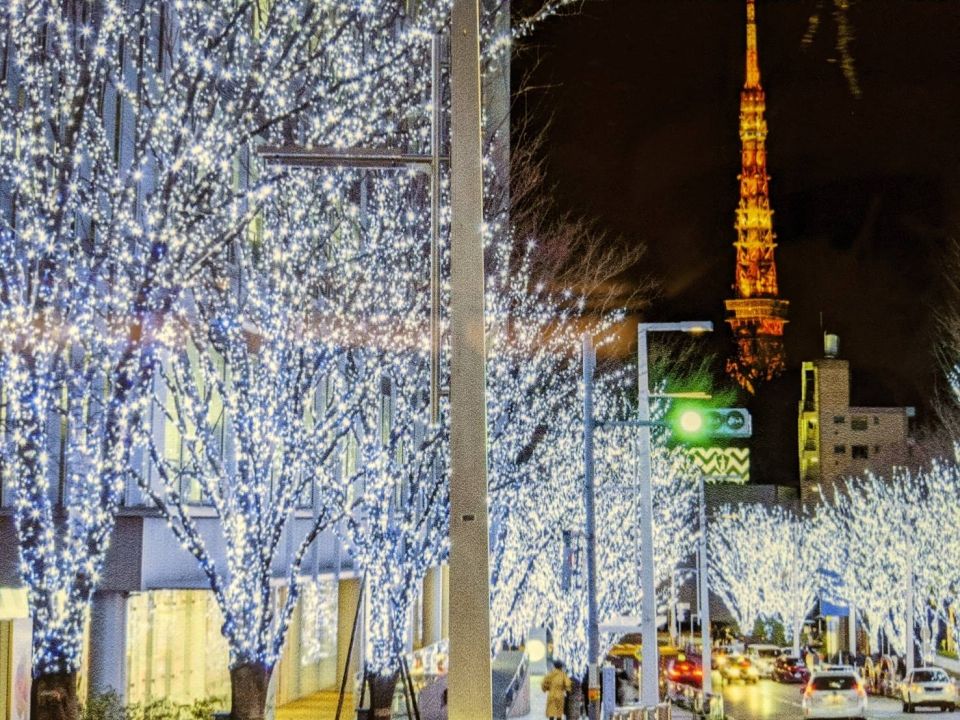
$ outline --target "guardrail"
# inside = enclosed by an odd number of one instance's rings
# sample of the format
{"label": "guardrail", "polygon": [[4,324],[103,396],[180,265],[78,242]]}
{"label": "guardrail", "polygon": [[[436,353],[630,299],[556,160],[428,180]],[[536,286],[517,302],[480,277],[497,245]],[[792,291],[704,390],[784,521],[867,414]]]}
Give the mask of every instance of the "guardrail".
{"label": "guardrail", "polygon": [[618,708],[611,717],[611,720],[672,720],[672,705],[669,703],[661,703],[654,707],[628,707]]}
{"label": "guardrail", "polygon": [[525,655],[518,667],[505,693],[504,703],[508,713],[517,696],[525,687],[529,683],[528,674],[528,667],[529,661],[527,656]]}
{"label": "guardrail", "polygon": [[723,699],[722,695],[714,694],[705,697],[701,688],[692,685],[667,682],[667,696],[669,700],[691,711],[695,717],[710,720],[724,720],[725,714]]}

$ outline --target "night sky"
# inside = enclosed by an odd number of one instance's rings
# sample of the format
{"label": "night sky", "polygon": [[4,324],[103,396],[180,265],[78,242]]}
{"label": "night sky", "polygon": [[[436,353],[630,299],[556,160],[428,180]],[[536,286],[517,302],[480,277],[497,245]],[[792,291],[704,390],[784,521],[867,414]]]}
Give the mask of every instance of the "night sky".
{"label": "night sky", "polygon": [[[782,379],[762,389],[750,404],[755,422],[753,481],[797,483],[796,420],[801,360],[822,356],[821,311],[826,331],[840,334],[841,356],[851,361],[855,405],[918,405],[921,423],[933,420],[928,401],[939,379],[934,352],[937,310],[943,291],[943,250],[960,231],[960,3],[941,0],[858,0],[848,14],[856,35],[851,47],[863,96],[855,99],[840,68],[831,0],[825,0],[820,27],[812,46],[801,45],[817,0],[758,0],[758,35],[762,83],[767,94],[768,157],[781,295],[792,303],[786,341],[790,369]],[[744,4],[742,0],[598,0],[586,3],[580,16],[553,19],[540,29],[514,63],[514,87],[524,79],[538,88],[517,96],[513,118],[539,124],[551,120],[545,153],[559,208],[594,219],[612,235],[647,245],[648,253],[636,275],[648,274],[660,283],[660,292],[646,315],[651,320],[712,319],[717,328],[710,348],[724,357],[732,347],[722,303],[730,295],[734,269],[734,211],[737,201],[739,91],[744,79]]]}

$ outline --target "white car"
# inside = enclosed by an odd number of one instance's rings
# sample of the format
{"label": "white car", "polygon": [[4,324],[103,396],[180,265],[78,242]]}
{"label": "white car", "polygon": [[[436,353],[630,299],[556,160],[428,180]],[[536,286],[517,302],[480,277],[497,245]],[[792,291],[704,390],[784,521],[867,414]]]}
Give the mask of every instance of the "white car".
{"label": "white car", "polygon": [[781,650],[778,646],[772,645],[756,644],[748,647],[746,653],[757,670],[759,677],[768,678],[772,676],[774,665],[776,658],[780,656]]}
{"label": "white car", "polygon": [[935,706],[943,710],[955,710],[957,706],[957,691],[955,685],[946,673],[942,669],[934,667],[915,669],[908,673],[901,685],[901,693],[904,713],[912,713],[918,706]]}
{"label": "white car", "polygon": [[867,697],[865,689],[860,677],[856,672],[844,671],[817,672],[812,675],[803,693],[802,705],[804,718],[866,718]]}

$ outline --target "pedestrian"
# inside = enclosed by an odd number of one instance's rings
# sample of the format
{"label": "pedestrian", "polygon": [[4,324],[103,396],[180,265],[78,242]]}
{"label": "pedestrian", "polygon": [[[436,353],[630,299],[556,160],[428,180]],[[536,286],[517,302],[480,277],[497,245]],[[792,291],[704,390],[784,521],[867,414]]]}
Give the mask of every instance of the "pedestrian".
{"label": "pedestrian", "polygon": [[563,669],[563,663],[557,659],[554,663],[554,669],[544,676],[540,689],[547,694],[545,716],[551,720],[563,720],[566,696],[572,689],[572,682]]}

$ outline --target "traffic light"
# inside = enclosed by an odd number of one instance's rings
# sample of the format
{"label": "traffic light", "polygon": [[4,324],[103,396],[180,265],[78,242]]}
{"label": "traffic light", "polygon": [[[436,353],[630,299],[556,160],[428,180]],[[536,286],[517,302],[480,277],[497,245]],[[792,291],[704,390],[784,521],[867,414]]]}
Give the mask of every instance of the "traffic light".
{"label": "traffic light", "polygon": [[748,438],[753,433],[750,412],[742,408],[712,408],[686,405],[678,407],[672,414],[668,423],[681,441],[694,441],[706,438],[723,439]]}

